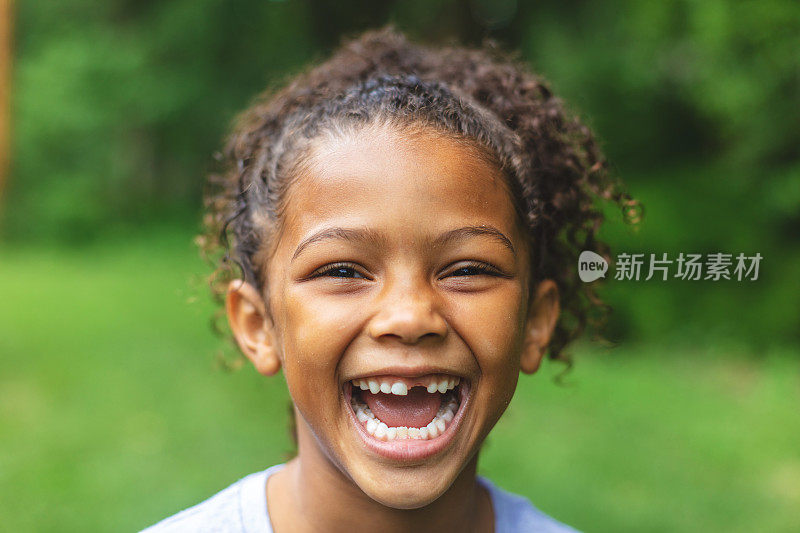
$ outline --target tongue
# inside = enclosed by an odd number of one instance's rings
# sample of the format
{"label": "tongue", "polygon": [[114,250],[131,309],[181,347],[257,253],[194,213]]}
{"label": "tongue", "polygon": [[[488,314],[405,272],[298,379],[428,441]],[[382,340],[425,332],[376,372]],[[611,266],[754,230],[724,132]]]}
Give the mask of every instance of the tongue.
{"label": "tongue", "polygon": [[362,391],[362,396],[374,415],[390,427],[423,427],[433,420],[441,405],[442,395],[438,393],[428,393],[424,387],[412,387],[406,396],[380,393],[373,394],[368,391]]}

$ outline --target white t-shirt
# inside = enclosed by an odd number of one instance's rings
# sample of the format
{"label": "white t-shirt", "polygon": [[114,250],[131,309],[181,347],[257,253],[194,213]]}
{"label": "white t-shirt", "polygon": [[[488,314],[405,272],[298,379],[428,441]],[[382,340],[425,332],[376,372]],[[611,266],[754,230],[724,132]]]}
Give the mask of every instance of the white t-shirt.
{"label": "white t-shirt", "polygon": [[[146,529],[141,533],[169,533],[182,532],[205,533],[273,533],[267,508],[266,487],[268,477],[282,468],[282,463],[260,472],[254,473],[240,480],[203,502],[176,514]],[[555,520],[537,509],[525,498],[507,492],[497,487],[485,478],[478,476],[478,480],[489,490],[495,517],[495,533],[577,533],[573,529]]]}

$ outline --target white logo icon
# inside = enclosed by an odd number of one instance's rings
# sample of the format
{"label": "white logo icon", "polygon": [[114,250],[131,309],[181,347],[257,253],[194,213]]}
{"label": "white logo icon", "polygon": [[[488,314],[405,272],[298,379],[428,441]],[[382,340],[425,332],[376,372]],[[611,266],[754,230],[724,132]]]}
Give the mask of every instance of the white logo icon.
{"label": "white logo icon", "polygon": [[580,255],[578,261],[578,272],[580,279],[584,282],[591,282],[605,276],[608,269],[608,263],[605,258],[591,251],[583,251]]}

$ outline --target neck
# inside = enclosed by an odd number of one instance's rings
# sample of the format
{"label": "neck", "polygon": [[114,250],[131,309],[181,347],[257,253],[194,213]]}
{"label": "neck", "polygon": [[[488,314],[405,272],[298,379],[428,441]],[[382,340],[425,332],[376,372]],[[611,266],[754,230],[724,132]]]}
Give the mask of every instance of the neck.
{"label": "neck", "polygon": [[276,533],[287,531],[339,531],[363,529],[367,524],[387,533],[414,531],[422,533],[448,531],[492,531],[491,504],[488,495],[476,480],[477,455],[471,459],[447,491],[432,503],[418,509],[397,509],[385,506],[371,499],[325,455],[307,426],[300,421],[298,435],[298,457],[290,461],[282,471],[275,475],[275,481],[270,483],[268,498],[270,513]]}

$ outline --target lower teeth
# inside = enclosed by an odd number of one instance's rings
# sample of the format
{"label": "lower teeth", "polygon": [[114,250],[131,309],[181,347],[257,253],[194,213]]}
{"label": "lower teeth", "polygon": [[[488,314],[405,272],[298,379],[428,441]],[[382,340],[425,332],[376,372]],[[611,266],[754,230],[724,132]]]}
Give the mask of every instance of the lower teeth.
{"label": "lower teeth", "polygon": [[424,427],[390,427],[375,416],[367,405],[354,395],[351,399],[351,404],[358,420],[365,428],[367,432],[380,440],[388,441],[405,439],[424,440],[432,439],[443,433],[452,421],[458,409],[459,405],[455,394],[448,394],[434,419]]}

